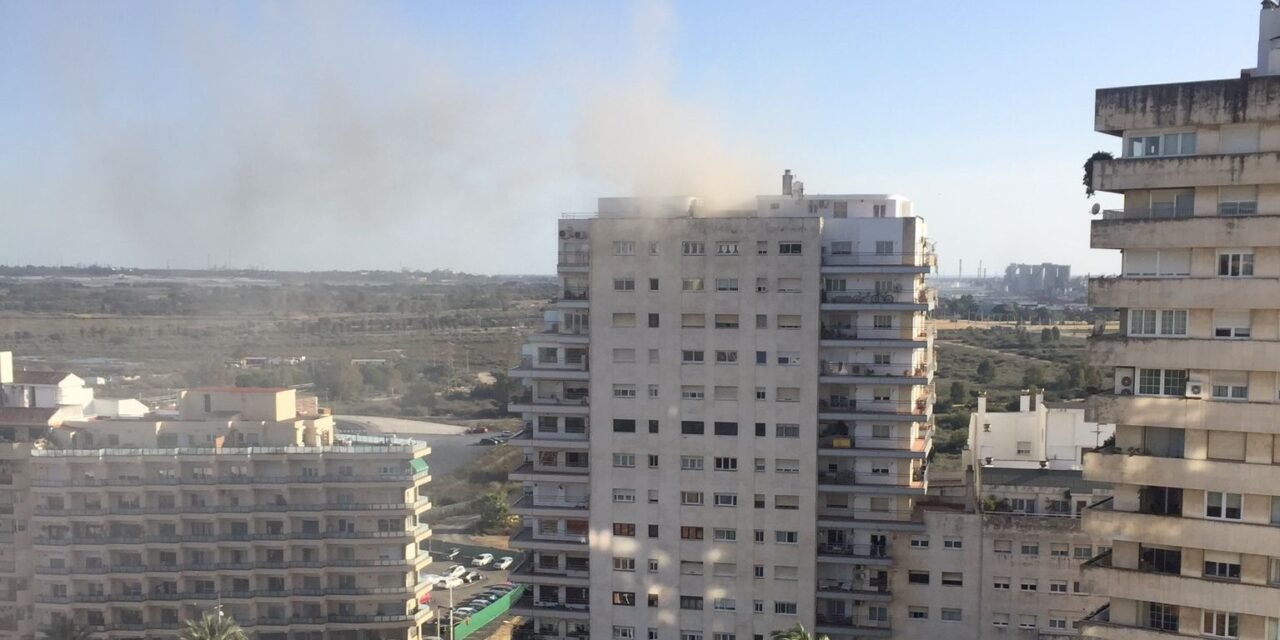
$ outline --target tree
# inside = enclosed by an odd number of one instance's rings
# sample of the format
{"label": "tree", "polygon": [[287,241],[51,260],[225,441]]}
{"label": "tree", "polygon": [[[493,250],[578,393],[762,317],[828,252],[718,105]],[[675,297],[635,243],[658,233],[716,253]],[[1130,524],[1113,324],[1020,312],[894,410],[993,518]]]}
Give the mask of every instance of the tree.
{"label": "tree", "polygon": [[1023,386],[1028,388],[1041,386],[1043,383],[1043,371],[1039,365],[1031,364],[1024,369],[1022,379]]}
{"label": "tree", "polygon": [[802,624],[798,623],[790,629],[773,631],[770,635],[771,640],[829,640],[829,637],[824,634],[815,634],[807,631]]}
{"label": "tree", "polygon": [[80,626],[71,618],[64,616],[54,618],[53,622],[42,630],[47,640],[88,640],[90,636],[86,629]]}
{"label": "tree", "polygon": [[1058,326],[1052,326],[1051,333],[1053,341],[1060,341],[1061,337],[1061,332]]}
{"label": "tree", "polygon": [[506,527],[509,517],[508,506],[505,496],[499,492],[485,495],[478,499],[478,509],[480,517],[478,525],[478,529],[482,532],[498,530]]}
{"label": "tree", "polygon": [[246,640],[246,635],[231,616],[224,614],[220,609],[210,612],[205,612],[201,618],[188,620],[186,626],[179,635],[180,640]]}
{"label": "tree", "polygon": [[1041,330],[1040,339],[1040,343],[1050,343],[1053,339],[1052,332],[1050,328],[1045,328]]}
{"label": "tree", "polygon": [[964,383],[959,381],[953,381],[950,386],[949,392],[950,400],[953,405],[959,405],[964,403],[967,399],[967,392]]}
{"label": "tree", "polygon": [[993,363],[989,358],[985,358],[977,365],[976,378],[979,383],[989,383],[993,380],[995,375]]}

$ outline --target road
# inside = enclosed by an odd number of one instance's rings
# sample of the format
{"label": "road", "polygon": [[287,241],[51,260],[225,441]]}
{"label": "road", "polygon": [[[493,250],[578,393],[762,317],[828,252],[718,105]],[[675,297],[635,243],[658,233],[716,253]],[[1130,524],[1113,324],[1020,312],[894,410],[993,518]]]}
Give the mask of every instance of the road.
{"label": "road", "polygon": [[465,428],[459,426],[388,417],[368,416],[336,415],[335,420],[339,426],[356,425],[368,435],[391,435],[425,441],[433,448],[428,460],[433,477],[442,477],[459,468],[465,467],[488,448],[476,444],[482,436],[463,433]]}

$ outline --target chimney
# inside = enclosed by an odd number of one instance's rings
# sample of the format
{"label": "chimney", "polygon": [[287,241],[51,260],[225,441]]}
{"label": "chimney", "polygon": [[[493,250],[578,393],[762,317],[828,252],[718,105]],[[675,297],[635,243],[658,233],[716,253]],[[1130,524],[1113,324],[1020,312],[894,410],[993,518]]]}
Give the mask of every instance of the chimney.
{"label": "chimney", "polygon": [[782,195],[791,196],[792,194],[793,175],[789,169],[786,169],[782,177]]}
{"label": "chimney", "polygon": [[13,371],[12,352],[8,351],[0,351],[0,384],[11,384],[13,381]]}
{"label": "chimney", "polygon": [[1280,75],[1280,10],[1274,0],[1263,0],[1260,14],[1257,65],[1254,75],[1259,76]]}

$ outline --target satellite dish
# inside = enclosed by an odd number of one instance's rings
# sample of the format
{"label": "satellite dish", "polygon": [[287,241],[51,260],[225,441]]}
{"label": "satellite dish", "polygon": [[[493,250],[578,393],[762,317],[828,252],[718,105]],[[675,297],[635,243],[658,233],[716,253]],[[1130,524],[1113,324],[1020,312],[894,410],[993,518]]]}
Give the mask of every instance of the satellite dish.
{"label": "satellite dish", "polygon": [[1100,203],[1094,203],[1091,208],[1091,214],[1096,216],[1101,212],[1101,208]]}

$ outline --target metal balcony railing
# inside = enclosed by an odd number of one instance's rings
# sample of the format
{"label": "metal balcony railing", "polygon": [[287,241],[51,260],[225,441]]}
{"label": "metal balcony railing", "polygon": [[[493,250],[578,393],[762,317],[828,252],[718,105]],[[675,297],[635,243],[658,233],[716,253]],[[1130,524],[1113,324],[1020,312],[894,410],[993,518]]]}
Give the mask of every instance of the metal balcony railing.
{"label": "metal balcony railing", "polygon": [[590,262],[590,251],[560,251],[558,255],[557,266],[588,266]]}
{"label": "metal balcony railing", "polygon": [[228,475],[212,477],[191,477],[183,478],[163,477],[133,478],[119,477],[110,479],[82,478],[55,479],[45,478],[31,479],[31,486],[40,488],[79,487],[143,486],[216,485],[224,484],[239,485],[318,483],[406,482],[430,476],[429,469],[412,473],[408,472],[391,474],[361,475],[343,475],[339,474],[319,475],[287,475],[283,476],[261,475]]}
{"label": "metal balcony railing", "polygon": [[521,356],[519,369],[534,370],[559,371],[587,371],[589,360],[584,356],[571,360],[567,360],[563,362],[555,361],[542,362],[531,356]]}
{"label": "metal balcony railing", "polygon": [[413,509],[431,504],[429,500],[420,500],[413,503],[369,503],[355,502],[300,504],[287,504],[272,503],[252,505],[211,505],[155,506],[117,506],[101,508],[60,508],[42,505],[34,507],[33,513],[37,515],[78,516],[117,515],[157,515],[195,513],[255,513],[337,511],[380,511]]}
{"label": "metal balcony railing", "polygon": [[203,456],[212,455],[235,456],[289,454],[309,455],[322,454],[382,454],[394,452],[412,452],[416,448],[412,445],[387,444],[379,446],[260,446],[212,448],[189,447],[167,448],[115,448],[58,450],[48,449],[32,449],[30,455],[34,457],[84,457],[88,458],[122,456],[132,457],[143,456],[163,456],[168,457],[186,455]]}
{"label": "metal balcony railing", "polygon": [[829,544],[819,543],[817,552],[819,556],[823,555],[849,557],[874,558],[889,558],[889,549],[887,545],[854,544]]}
{"label": "metal balcony railing", "polygon": [[908,365],[880,365],[831,361],[823,361],[819,363],[820,375],[829,376],[885,377],[926,377],[929,372],[929,364],[925,363],[915,367]]}
{"label": "metal balcony railing", "polygon": [[929,401],[925,398],[919,398],[915,400],[899,401],[872,400],[859,402],[855,399],[838,396],[832,396],[825,399],[818,399],[819,412],[872,413],[891,415],[899,415],[904,414],[919,415],[925,413],[929,406]]}

